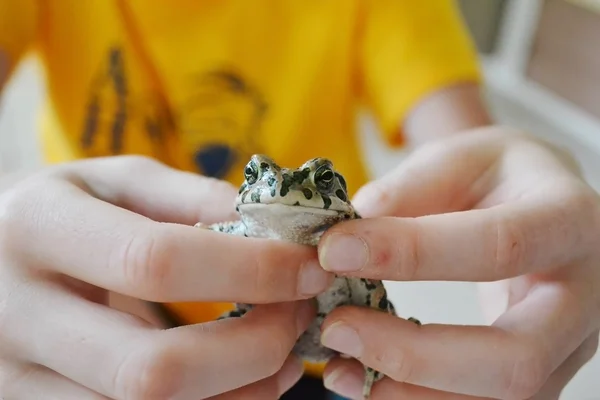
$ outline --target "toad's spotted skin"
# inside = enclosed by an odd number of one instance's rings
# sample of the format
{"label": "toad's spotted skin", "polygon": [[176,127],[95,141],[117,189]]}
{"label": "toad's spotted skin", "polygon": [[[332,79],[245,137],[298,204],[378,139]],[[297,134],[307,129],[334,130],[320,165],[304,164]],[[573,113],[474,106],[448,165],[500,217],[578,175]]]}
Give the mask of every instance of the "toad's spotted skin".
{"label": "toad's spotted skin", "polygon": [[[236,208],[242,220],[233,222],[224,222],[208,225],[199,223],[195,226],[226,233],[251,237],[280,239],[307,245],[316,246],[324,231],[340,221],[361,218],[349,202],[345,179],[334,170],[331,161],[324,158],[316,158],[308,161],[297,169],[280,168],[274,161],[264,155],[253,155],[245,169],[245,181],[240,188],[236,203]],[[327,291],[317,296],[318,308],[317,317],[295,345],[294,352],[303,359],[313,362],[320,362],[328,360],[337,353],[322,346],[320,342],[320,327],[327,314],[337,307],[343,305],[365,306],[396,315],[393,305],[387,298],[386,291],[381,281],[338,276]],[[383,375],[366,366],[366,377],[363,389],[363,395],[365,399],[369,398],[372,386]],[[235,309],[222,317],[240,317],[253,307],[248,304],[237,304]],[[414,322],[420,324],[418,320],[410,318]]]}

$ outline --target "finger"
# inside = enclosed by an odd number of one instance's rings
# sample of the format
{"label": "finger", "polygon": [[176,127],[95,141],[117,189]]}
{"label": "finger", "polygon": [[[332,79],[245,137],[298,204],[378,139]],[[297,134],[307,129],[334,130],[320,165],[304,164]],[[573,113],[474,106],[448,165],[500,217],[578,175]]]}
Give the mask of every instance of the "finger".
{"label": "finger", "polygon": [[99,287],[140,299],[161,302],[202,301],[231,301],[253,303],[286,301],[312,297],[328,287],[333,277],[321,269],[314,249],[284,242],[233,236],[182,225],[158,223],[90,196],[78,188],[66,183],[53,185],[46,193],[47,198],[43,203],[19,202],[10,216],[1,226],[6,235],[3,245],[9,253],[3,256],[18,259],[17,265],[32,265],[64,274]]}
{"label": "finger", "polygon": [[88,388],[111,398],[196,398],[201,394],[206,397],[236,389],[275,374],[284,363],[300,333],[306,329],[314,316],[314,310],[308,302],[278,304],[258,307],[248,313],[246,317],[166,330],[158,330],[145,321],[79,298],[54,286],[47,284],[18,292],[20,296],[27,296],[27,300],[18,309],[10,307],[3,318],[2,342],[4,351],[24,360],[44,366]]}
{"label": "finger", "polygon": [[19,365],[4,363],[0,363],[0,398],[5,399],[33,399],[56,400],[108,400],[108,398],[98,393],[92,391],[44,367],[36,365],[27,365],[23,364]]}
{"label": "finger", "polygon": [[301,379],[304,370],[302,362],[296,357],[292,355],[285,362],[281,370],[274,375],[270,377],[224,394],[211,397],[210,400],[277,400]]}
{"label": "finger", "polygon": [[411,217],[459,211],[471,208],[487,193],[495,183],[494,176],[497,158],[504,145],[497,139],[506,140],[506,134],[495,138],[493,132],[478,130],[446,140],[423,145],[416,149],[397,167],[390,173],[361,187],[351,201],[363,217],[397,216]]}
{"label": "finger", "polygon": [[[324,384],[326,388],[340,395],[353,400],[362,400],[362,388],[365,377],[365,371],[363,366],[355,360],[336,358],[329,362],[326,367],[324,373]],[[410,384],[408,383],[396,382],[388,378],[384,378],[373,385],[370,400],[381,400],[401,398],[420,400],[482,400],[485,398],[462,395],[444,392]]]}
{"label": "finger", "polygon": [[[344,222],[333,227],[326,232],[319,245],[319,259],[324,268],[329,271],[344,273],[360,273],[361,277],[378,279],[401,280],[487,281],[505,279],[527,273],[536,272],[560,265],[567,265],[587,254],[591,244],[587,233],[592,232],[593,221],[588,218],[586,212],[577,211],[570,193],[553,193],[553,201],[549,202],[539,198],[534,198],[487,209],[436,215],[409,219],[385,217]],[[588,201],[582,197],[581,203]]]}
{"label": "finger", "polygon": [[[551,176],[553,183],[560,182],[560,178],[572,179],[573,174],[580,176],[579,169],[571,155],[556,146],[520,132],[497,126],[488,126],[429,143],[419,147],[404,161],[390,173],[362,187],[351,201],[364,217],[390,216],[417,217],[425,215],[454,212],[473,208],[490,207],[509,201],[518,200],[533,187],[538,188]],[[506,181],[510,179],[510,190],[505,190]]]}
{"label": "finger", "polygon": [[578,349],[568,357],[562,365],[552,373],[542,388],[531,400],[558,400],[563,390],[581,369],[586,364],[591,360],[598,351],[599,335],[598,331],[596,331],[582,343]]}
{"label": "finger", "polygon": [[156,221],[179,223],[192,225],[200,221],[206,223],[237,219],[234,204],[237,189],[227,182],[172,168],[150,158],[133,155],[81,160],[69,165],[62,173],[72,180],[81,181],[81,187],[102,200],[148,217]]}
{"label": "finger", "polygon": [[417,325],[411,322],[367,309],[352,307],[335,310],[324,323],[322,341],[325,346],[357,358],[365,364],[388,375],[394,380],[448,392],[496,398],[528,398],[540,389],[548,377],[581,343],[594,330],[590,299],[572,295],[581,292],[581,288],[547,284],[534,287],[526,299],[515,305],[490,327],[480,326]]}
{"label": "finger", "polygon": [[0,333],[0,349],[5,356],[30,364],[36,364],[47,368],[88,389],[115,399],[115,385],[119,383],[114,381],[121,359],[131,352],[135,342],[145,337],[156,328],[144,320],[111,309],[103,305],[78,297],[76,290],[69,292],[60,283],[32,281],[27,284],[19,284],[19,290],[11,293],[10,301],[4,311]]}
{"label": "finger", "polygon": [[[190,398],[204,398],[238,389],[275,375],[289,356],[298,338],[314,318],[316,310],[306,302],[299,303],[258,306],[243,317],[172,330],[165,333],[165,342],[171,346],[170,351],[162,356],[163,361],[148,368],[146,363],[128,363],[124,368],[128,371],[125,376],[139,377],[139,370],[145,371],[145,378],[149,383],[159,380],[166,371],[179,378],[178,391],[163,391],[159,393],[173,393],[173,397]],[[179,334],[175,333],[183,329],[189,332]],[[186,370],[181,369],[181,365],[186,365]]]}

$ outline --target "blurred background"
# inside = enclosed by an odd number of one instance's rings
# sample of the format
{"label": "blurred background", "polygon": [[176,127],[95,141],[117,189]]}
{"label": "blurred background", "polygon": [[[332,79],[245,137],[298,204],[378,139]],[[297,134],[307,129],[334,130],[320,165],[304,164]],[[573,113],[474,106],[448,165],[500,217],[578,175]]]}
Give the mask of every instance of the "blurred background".
{"label": "blurred background", "polygon": [[[596,190],[600,190],[600,0],[458,0],[458,4],[480,52],[486,78],[486,96],[495,116],[500,123],[518,127],[570,149],[578,158],[590,183]],[[26,59],[9,84],[0,104],[0,171],[5,172],[41,164],[41,158],[36,143],[37,112],[45,94],[36,59]],[[473,284],[428,282],[390,283],[391,296],[401,314],[415,316],[425,322],[465,324],[482,324],[483,320],[477,305],[477,293]],[[373,174],[378,176],[397,163],[404,154],[385,149],[374,131],[372,122],[366,116],[361,122],[361,133],[365,148],[371,160]],[[561,400],[600,400],[600,354],[575,377],[563,394]]]}

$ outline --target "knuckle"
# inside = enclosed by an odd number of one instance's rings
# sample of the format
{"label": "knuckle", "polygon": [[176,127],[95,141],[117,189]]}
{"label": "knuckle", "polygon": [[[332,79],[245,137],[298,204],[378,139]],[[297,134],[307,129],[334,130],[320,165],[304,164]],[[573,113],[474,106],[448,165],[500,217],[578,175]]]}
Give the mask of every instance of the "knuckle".
{"label": "knuckle", "polygon": [[184,374],[183,367],[173,356],[167,353],[163,353],[155,356],[151,359],[141,375],[138,385],[139,395],[139,399],[152,399],[173,398],[179,392],[181,385],[181,378]]}
{"label": "knuckle", "polygon": [[252,257],[245,267],[244,275],[246,276],[241,281],[245,283],[248,298],[249,297],[248,301],[252,301],[256,303],[262,303],[265,299],[266,291],[260,289],[264,287],[265,280],[267,280],[264,276],[266,272],[265,264],[261,259],[259,255],[255,257]]}
{"label": "knuckle", "polygon": [[0,251],[3,257],[10,256],[15,251],[23,247],[19,245],[21,239],[27,235],[28,224],[25,223],[26,219],[34,219],[39,218],[38,213],[39,204],[38,201],[40,190],[44,189],[36,182],[35,184],[21,185],[4,193],[0,202]]}
{"label": "knuckle", "polygon": [[239,219],[239,216],[233,207],[227,206],[229,215],[225,218],[223,215],[224,204],[229,204],[223,199],[231,199],[232,204],[238,191],[232,184],[226,181],[210,177],[194,176],[200,180],[201,184],[196,186],[199,192],[198,197],[203,204],[196,210],[196,220],[206,223],[213,223],[224,219],[228,219],[234,220]]}
{"label": "knuckle", "polygon": [[233,185],[227,181],[210,177],[201,177],[204,190],[210,193],[215,193],[213,192],[222,193],[231,193],[234,197],[237,193],[237,189]]}
{"label": "knuckle", "polygon": [[[361,195],[364,195],[364,193],[368,193],[369,203],[378,207],[388,207],[392,203],[393,199],[389,187],[386,183],[381,180],[376,180],[371,182],[366,186],[360,189]],[[359,193],[357,193],[358,198]]]}
{"label": "knuckle", "polygon": [[536,395],[545,383],[549,375],[548,364],[542,354],[545,354],[540,349],[538,345],[531,341],[527,342],[523,342],[517,354],[520,354],[508,371],[506,380],[505,393],[510,399],[523,399],[530,398]]}
{"label": "knuckle", "polygon": [[408,228],[402,238],[402,242],[395,246],[388,246],[389,249],[394,248],[398,249],[397,254],[385,253],[385,250],[379,254],[382,264],[386,267],[397,272],[397,278],[404,280],[412,280],[417,279],[423,261],[421,243],[421,235],[418,224],[414,224],[409,230]]}
{"label": "knuckle", "polygon": [[400,354],[396,351],[391,352],[387,351],[383,351],[376,355],[375,358],[376,362],[384,372],[394,380],[398,382],[407,382],[412,380],[414,369],[414,363],[407,354]]}
{"label": "knuckle", "polygon": [[573,251],[555,255],[554,264],[565,264],[571,262],[580,262],[591,254],[597,254],[598,248],[596,238],[600,231],[600,196],[583,181],[575,181],[570,177],[556,180],[554,184],[558,189],[558,193],[552,204],[552,225],[559,229],[554,229],[553,240],[562,244],[564,248],[573,248]]}
{"label": "knuckle", "polygon": [[177,354],[171,347],[164,346],[154,349],[147,354],[134,353],[125,358],[116,370],[112,384],[116,392],[123,394],[123,398],[142,399],[163,399],[176,397],[183,387],[184,366]]}
{"label": "knuckle", "polygon": [[119,170],[124,169],[122,170],[145,171],[149,169],[154,169],[158,168],[163,165],[158,161],[149,156],[141,155],[137,155],[126,155],[116,156],[111,160],[118,164]]}
{"label": "knuckle", "polygon": [[419,156],[426,155],[432,159],[436,159],[439,157],[445,157],[448,152],[448,147],[451,143],[444,143],[444,141],[427,141],[415,151],[411,157],[416,158]]}
{"label": "knuckle", "polygon": [[525,255],[528,253],[526,248],[527,244],[522,231],[515,222],[509,219],[500,219],[495,226],[495,248],[493,249],[494,255],[494,270],[497,276],[515,276],[519,274],[521,269],[526,264]]}
{"label": "knuckle", "polygon": [[268,344],[269,350],[266,354],[265,366],[261,378],[263,379],[271,376],[277,373],[283,366],[291,350],[290,346],[288,344],[289,340],[281,340],[284,335],[282,334],[277,335],[272,333],[265,336],[263,342]]}
{"label": "knuckle", "polygon": [[[281,369],[292,350],[297,338],[296,326],[294,322],[294,313],[291,304],[271,304],[261,306],[254,310],[254,317],[248,320],[246,327],[247,333],[253,337],[259,338],[256,346],[248,349],[248,355],[252,358],[261,360],[260,368],[256,371],[258,379],[263,379],[276,373]],[[258,313],[261,314],[267,318],[258,317]]]}
{"label": "knuckle", "polygon": [[127,240],[117,253],[113,262],[114,268],[121,268],[122,270],[126,285],[131,288],[144,300],[157,301],[163,300],[169,286],[170,278],[172,275],[172,264],[170,261],[171,249],[173,245],[168,235],[134,235]]}
{"label": "knuckle", "polygon": [[285,266],[279,264],[286,264],[275,252],[265,251],[257,251],[249,263],[245,268],[246,279],[243,280],[249,283],[247,288],[254,302],[259,303],[270,302],[276,300],[283,300],[283,297],[291,297],[295,296],[297,291],[296,284],[298,269],[291,265]]}

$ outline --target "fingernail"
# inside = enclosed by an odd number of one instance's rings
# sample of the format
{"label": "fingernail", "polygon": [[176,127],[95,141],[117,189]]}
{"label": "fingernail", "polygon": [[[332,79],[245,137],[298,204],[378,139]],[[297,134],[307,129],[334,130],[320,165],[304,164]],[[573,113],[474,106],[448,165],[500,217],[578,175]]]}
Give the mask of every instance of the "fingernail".
{"label": "fingernail", "polygon": [[277,381],[279,393],[282,394],[288,391],[302,376],[304,371],[304,367],[302,361],[297,357],[292,355],[288,358],[279,372],[277,376]]}
{"label": "fingernail", "polygon": [[357,377],[349,368],[339,367],[324,377],[324,386],[328,389],[342,396],[352,399],[358,399],[362,397],[362,385],[361,378]]}
{"label": "fingernail", "polygon": [[322,268],[317,260],[309,261],[301,267],[298,290],[301,295],[309,296],[313,296],[318,294],[325,290],[329,286],[332,276]]}
{"label": "fingernail", "polygon": [[362,354],[363,346],[357,332],[349,326],[341,322],[337,322],[326,328],[321,337],[321,341],[324,346],[358,359]]}
{"label": "fingernail", "polygon": [[319,261],[325,270],[335,272],[342,272],[359,271],[365,266],[368,260],[368,246],[364,240],[356,236],[348,234],[342,234],[336,233],[327,237],[319,254]]}
{"label": "fingernail", "polygon": [[309,326],[315,318],[316,314],[316,308],[312,302],[308,300],[303,300],[298,303],[297,318],[296,322],[298,335],[302,334]]}

